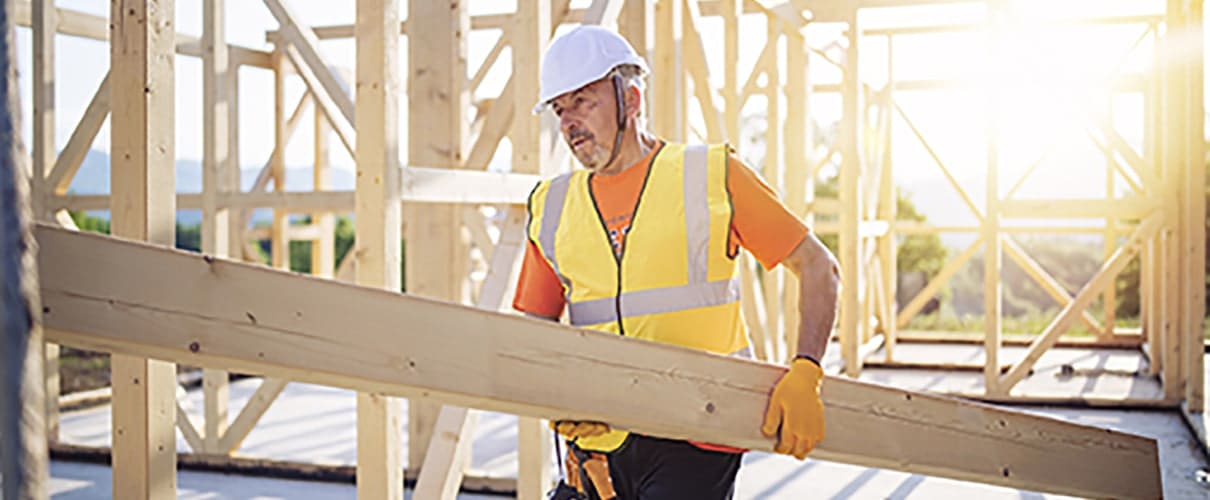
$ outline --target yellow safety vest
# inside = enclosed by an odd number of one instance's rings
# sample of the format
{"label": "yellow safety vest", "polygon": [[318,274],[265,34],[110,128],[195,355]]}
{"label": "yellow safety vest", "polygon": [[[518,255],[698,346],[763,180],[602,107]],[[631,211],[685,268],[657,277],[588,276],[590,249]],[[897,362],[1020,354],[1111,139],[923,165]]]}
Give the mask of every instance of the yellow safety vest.
{"label": "yellow safety vest", "polygon": [[[727,145],[665,145],[656,153],[645,179],[620,257],[615,256],[607,230],[589,190],[589,171],[579,170],[539,183],[530,197],[528,234],[562,283],[571,325],[730,355],[748,352],[747,333],[740,314],[738,268],[727,247],[733,208],[726,184]],[[627,432],[615,431],[593,438],[581,438],[576,444],[591,451],[614,451],[626,440]]]}

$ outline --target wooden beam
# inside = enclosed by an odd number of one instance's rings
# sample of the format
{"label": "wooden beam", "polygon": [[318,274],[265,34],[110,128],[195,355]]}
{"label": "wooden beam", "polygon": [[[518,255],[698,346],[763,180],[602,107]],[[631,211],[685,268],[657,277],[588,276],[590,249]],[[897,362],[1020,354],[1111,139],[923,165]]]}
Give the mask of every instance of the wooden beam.
{"label": "wooden beam", "polygon": [[[190,364],[278,376],[308,382],[401,396],[427,395],[450,403],[535,417],[605,421],[620,429],[673,438],[698,440],[770,452],[774,443],[758,431],[770,388],[786,370],[781,367],[541,321],[219,259],[45,225],[37,227],[42,293],[49,339],[87,348],[154,356]],[[822,386],[828,421],[837,422],[813,454],[815,458],[1078,496],[1157,497],[1161,494],[1157,449],[1152,439],[842,378],[828,377]],[[280,302],[272,291],[290,289],[295,300]],[[406,324],[388,318],[408,318]]]}
{"label": "wooden beam", "polygon": [[839,183],[842,208],[840,221],[842,225],[839,238],[839,261],[841,265],[840,328],[841,350],[845,365],[844,373],[852,378],[859,375],[862,361],[859,356],[858,323],[865,320],[860,317],[860,292],[862,277],[860,250],[859,227],[861,219],[861,194],[858,187],[862,173],[862,163],[860,138],[863,128],[861,96],[862,92],[857,49],[860,30],[856,10],[848,18],[846,59],[840,140],[843,149]]}
{"label": "wooden beam", "polygon": [[[513,75],[511,79],[514,109],[527,110],[540,98],[540,76],[543,52],[549,44],[553,27],[550,0],[533,0],[518,3],[511,27]],[[544,500],[551,485],[551,456],[549,434],[545,422],[529,417],[519,417],[517,430],[518,470],[517,499],[522,500]],[[511,284],[512,269],[528,238],[525,234],[526,210],[517,205],[509,209],[507,225],[503,226],[489,268],[489,274],[479,293],[479,305],[486,309],[498,311],[505,287]],[[553,128],[543,126],[542,117],[529,113],[519,113],[513,119],[511,135],[513,171],[539,175],[550,160],[549,152],[556,139]],[[462,440],[471,441],[473,434],[465,433]]]}
{"label": "wooden beam", "polygon": [[[231,210],[218,205],[217,200],[219,192],[239,191],[238,162],[232,157],[230,147],[231,129],[237,124],[231,123],[229,73],[237,71],[237,67],[231,65],[225,31],[225,0],[206,0],[203,4],[202,66],[203,76],[203,166],[201,252],[222,257],[230,256]],[[219,440],[226,431],[228,421],[229,379],[226,371],[206,369],[203,373],[204,408],[202,446],[193,450],[208,453],[219,453]],[[178,413],[178,418],[187,419],[186,415]]]}
{"label": "wooden beam", "polygon": [[[999,174],[1001,133],[1001,104],[997,89],[994,85],[989,87],[985,95],[987,110],[986,121],[987,133],[986,156],[985,207],[982,223],[984,246],[983,292],[984,306],[984,393],[990,396],[1007,394],[1008,388],[1001,389],[1000,352],[1002,332],[1003,292],[1001,283],[1003,259],[1002,240],[1000,233],[1001,219],[1001,202]],[[1005,42],[1006,2],[999,0],[992,0],[987,3],[988,60],[1002,60]],[[955,187],[965,196],[960,187],[955,182]],[[919,133],[913,125],[913,132]]]}
{"label": "wooden beam", "polygon": [[[283,52],[280,48],[274,52],[274,101],[273,116],[274,138],[274,154],[270,160],[270,177],[273,182],[273,192],[279,194],[286,193],[287,174],[285,153],[288,142],[285,111],[286,85],[285,58]],[[273,267],[290,270],[290,266],[289,205],[273,208],[270,243],[270,260]]]}
{"label": "wooden beam", "polygon": [[[446,405],[442,407],[437,417],[432,440],[428,446],[413,496],[417,498],[438,498],[452,500],[459,489],[470,455],[469,446],[472,441],[477,413],[464,407]],[[500,240],[491,256],[487,275],[475,304],[480,310],[499,311],[508,288],[514,281],[517,264],[527,238],[525,234],[526,212],[519,207],[511,207],[500,232]],[[548,467],[550,455],[545,437],[545,426],[536,419],[522,416],[519,421],[518,438],[518,499],[535,494],[541,499],[549,486],[550,472]],[[539,436],[541,441],[525,443]]]}
{"label": "wooden beam", "polygon": [[109,71],[101,81],[82,118],[77,124],[64,148],[55,160],[46,182],[49,189],[45,194],[62,195],[66,193],[94,140],[110,111]]}
{"label": "wooden beam", "polygon": [[[409,25],[408,117],[417,117],[408,127],[409,161],[418,164],[451,169],[465,168],[467,158],[470,99],[466,63],[470,29],[469,8],[465,2],[435,2],[424,0],[409,0],[407,10],[411,18],[427,20]],[[423,245],[411,245],[405,255],[406,289],[409,294],[449,301],[461,301],[463,294],[466,248],[461,242],[458,212],[460,208],[452,205],[422,205],[409,203],[404,205],[408,221],[404,238],[411,242],[424,241]],[[414,471],[420,470],[440,407],[429,401],[414,398],[408,404],[408,469]],[[511,99],[501,99],[494,108],[511,107]],[[357,268],[359,273],[363,264],[359,258]],[[500,133],[508,128],[506,120]],[[502,110],[493,108],[493,115]]]}
{"label": "wooden beam", "polygon": [[248,400],[237,416],[219,440],[219,449],[221,454],[230,454],[239,449],[244,440],[264,414],[288,384],[286,380],[275,378],[264,378],[256,390]]}
{"label": "wooden beam", "polygon": [[[1063,286],[1011,238],[1003,238],[1002,243],[1005,253],[1053,299],[1057,302],[1060,307],[1064,307],[1070,303],[1072,299]],[[1083,311],[1080,316],[1081,321],[1099,336],[1112,335],[1112,327],[1103,326],[1087,311]]]}
{"label": "wooden beam", "polygon": [[[1183,297],[1182,314],[1183,371],[1186,375],[1184,396],[1188,407],[1205,412],[1204,384],[1204,349],[1197,348],[1203,341],[1206,306],[1205,268],[1206,256],[1206,175],[1205,161],[1207,148],[1204,140],[1205,126],[1200,111],[1204,106],[1204,24],[1203,1],[1185,1],[1180,39],[1191,45],[1182,48],[1186,57],[1182,58],[1184,79],[1183,86],[1186,102],[1183,116],[1186,129],[1184,133],[1185,147],[1181,183],[1181,218],[1182,246],[1180,250],[1181,263],[1185,277],[1184,288],[1179,294]],[[1203,448],[1208,447],[1204,429],[1201,433]]]}
{"label": "wooden beam", "polygon": [[[433,438],[428,447],[424,461],[425,466],[421,468],[412,497],[429,500],[454,500],[459,492],[465,470],[469,464],[475,428],[478,420],[478,412],[470,410],[463,406],[442,406],[434,425]],[[523,482],[524,476],[519,474],[518,483]],[[518,499],[521,492],[518,487]]]}
{"label": "wooden beam", "polygon": [[[54,41],[58,22],[54,0],[46,0],[33,5],[31,16],[33,58],[32,67],[33,106],[32,173],[30,196],[33,217],[38,220],[53,220],[54,212],[46,210],[47,196],[54,190],[46,175],[54,171],[57,150],[55,142],[55,46]],[[42,357],[45,412],[45,430],[48,441],[58,441],[59,429],[59,411],[57,399],[61,390],[59,374],[59,345],[45,342],[40,350]]]}
{"label": "wooden beam", "polygon": [[1002,217],[1007,218],[1061,218],[1065,219],[1088,218],[1103,218],[1110,216],[1121,219],[1143,219],[1160,207],[1159,200],[1144,198],[1107,199],[1099,198],[1091,199],[1047,199],[1043,200],[1029,199],[1005,200],[1001,202]]}
{"label": "wooden beam", "polygon": [[684,56],[687,73],[693,80],[693,86],[706,126],[706,142],[712,143],[727,142],[733,143],[738,141],[728,135],[722,110],[724,102],[712,85],[706,48],[701,36],[701,14],[696,0],[683,0],[686,26],[695,28],[685,30]]}
{"label": "wooden beam", "polygon": [[940,289],[978,250],[983,242],[985,237],[981,234],[962,252],[948,263],[938,273],[899,313],[896,320],[897,327],[902,328],[913,318]]}
{"label": "wooden beam", "polygon": [[32,8],[32,74],[33,109],[32,114],[32,175],[30,197],[34,218],[38,220],[48,220],[50,214],[45,210],[46,180],[47,173],[52,170],[57,151],[55,137],[55,37],[57,21],[54,0],[38,1]]}
{"label": "wooden beam", "polygon": [[[311,273],[318,276],[334,277],[336,255],[335,238],[336,218],[334,213],[326,211],[312,212],[312,224],[309,226],[315,228],[318,234],[311,238]],[[313,187],[315,191],[328,191],[331,186],[331,170],[329,148],[329,140],[331,129],[326,118],[317,113],[314,117],[314,139],[313,143],[314,157]]]}
{"label": "wooden beam", "polygon": [[1055,342],[1058,338],[1075,320],[1077,313],[1084,311],[1106,286],[1111,286],[1119,273],[1138,252],[1144,241],[1152,237],[1162,224],[1164,218],[1160,215],[1150,217],[1138,227],[1134,235],[1105,262],[1091,280],[1083,286],[1073,299],[1032,343],[1022,359],[1013,365],[1012,369],[999,380],[1001,392],[1007,394],[1014,385],[1026,377],[1036,362]]}
{"label": "wooden beam", "polygon": [[[303,66],[310,70],[318,82],[320,89],[312,89],[313,93],[321,94],[332,101],[345,121],[353,124],[354,106],[353,102],[327,64],[320,55],[318,49],[318,40],[310,27],[302,23],[294,12],[281,0],[265,0],[263,1],[280,25],[280,31],[288,45],[295,48],[302,64],[294,64],[301,70]],[[394,37],[397,44],[398,36]]]}
{"label": "wooden beam", "polygon": [[[357,0],[356,30],[357,82],[356,93],[357,167],[355,201],[355,253],[359,256],[355,279],[358,285],[379,288],[395,292],[400,290],[402,261],[399,151],[398,98],[400,87],[398,43],[399,0]],[[357,491],[360,498],[403,499],[402,410],[398,400],[386,395],[362,391],[357,397]],[[313,35],[305,40],[314,49]],[[309,61],[315,71],[315,61]]]}
{"label": "wooden beam", "polygon": [[654,108],[652,119],[652,131],[658,136],[671,141],[683,141],[687,138],[682,125],[685,112],[681,104],[680,90],[684,87],[682,83],[684,76],[682,47],[683,23],[681,19],[683,3],[678,1],[671,0],[657,2],[655,7],[656,25],[660,27],[655,33],[655,58],[651,63],[653,68],[659,68],[651,76],[651,92]]}
{"label": "wooden beam", "polygon": [[[111,115],[111,232],[116,236],[172,246],[175,240],[174,57],[174,0],[117,0],[111,3]],[[113,498],[167,498],[176,496],[175,443],[175,365],[131,353],[111,356],[113,399]]]}
{"label": "wooden beam", "polygon": [[[416,202],[492,204],[524,204],[540,176],[527,173],[510,173],[418,167],[405,167],[402,172],[402,184],[401,199]],[[537,172],[536,152],[526,152],[522,158],[516,159],[513,164],[514,172]]]}
{"label": "wooden beam", "polygon": [[[109,22],[107,18],[69,9],[57,8],[55,14],[57,21],[57,32],[65,35],[107,42],[109,38]],[[271,65],[268,52],[233,45],[230,49],[233,64],[254,66],[269,69]],[[176,34],[175,53],[196,57],[202,57],[203,50],[199,39],[188,35]],[[20,26],[32,26],[32,9],[30,0],[15,0],[15,9],[14,22]]]}

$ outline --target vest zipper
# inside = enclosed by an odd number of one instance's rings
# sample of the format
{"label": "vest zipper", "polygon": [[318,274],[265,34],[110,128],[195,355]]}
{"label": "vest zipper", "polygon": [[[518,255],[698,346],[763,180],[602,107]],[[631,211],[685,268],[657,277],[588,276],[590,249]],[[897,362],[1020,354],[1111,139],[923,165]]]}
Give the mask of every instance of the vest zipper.
{"label": "vest zipper", "polygon": [[[621,237],[621,245],[618,252],[614,254],[617,273],[615,299],[615,311],[620,335],[626,336],[624,325],[620,298],[623,290],[622,283],[623,272],[622,267],[622,260],[627,245],[629,230]],[[635,204],[629,228],[633,228],[637,219],[638,210],[649,179],[658,157],[666,143],[662,143],[657,149],[650,162],[637,198]],[[592,179],[596,172],[588,174],[588,192],[608,245],[609,243],[609,230],[597,204],[592,187]]]}

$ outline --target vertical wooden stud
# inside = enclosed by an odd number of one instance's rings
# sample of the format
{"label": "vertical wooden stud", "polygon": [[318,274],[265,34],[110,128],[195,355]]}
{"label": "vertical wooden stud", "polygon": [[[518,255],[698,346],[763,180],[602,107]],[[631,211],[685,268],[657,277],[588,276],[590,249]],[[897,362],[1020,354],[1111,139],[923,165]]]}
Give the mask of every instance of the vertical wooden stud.
{"label": "vertical wooden stud", "polygon": [[[55,127],[54,122],[55,112],[54,41],[58,23],[54,0],[46,0],[32,3],[33,60],[32,64],[33,104],[32,180],[30,194],[34,219],[45,220],[50,216],[45,207],[47,192],[46,178],[56,159]],[[47,342],[43,348],[43,363],[45,382],[45,412],[46,434],[49,441],[57,441],[59,428],[58,396],[61,391],[58,365],[60,345]]]}
{"label": "vertical wooden stud", "polygon": [[[288,62],[285,54],[286,46],[282,43],[273,51],[274,93],[274,129],[275,147],[270,166],[270,170],[275,192],[285,192],[286,174],[286,147],[288,143],[288,135],[286,121],[285,82],[287,77],[286,66]],[[271,266],[288,270],[290,265],[289,248],[289,213],[287,208],[273,208],[270,249]]]}
{"label": "vertical wooden stud", "polygon": [[[469,8],[465,2],[450,1],[409,0],[408,12],[411,19],[426,19],[424,23],[408,23],[409,77],[408,94],[409,116],[423,120],[408,127],[409,163],[438,168],[461,168],[465,162],[469,127],[466,111],[470,106],[467,72],[467,40],[470,30]],[[462,295],[466,254],[459,235],[460,207],[447,204],[404,204],[407,219],[406,240],[410,243],[405,256],[407,273],[406,290],[410,294],[446,300],[458,300]],[[408,405],[408,453],[409,475],[420,469],[440,407],[434,403],[413,398]]]}
{"label": "vertical wooden stud", "polygon": [[683,93],[685,76],[682,62],[683,12],[681,0],[658,0],[655,7],[656,23],[655,46],[656,56],[653,65],[653,105],[655,109],[652,127],[655,134],[666,140],[677,142],[686,140],[687,135],[683,128],[683,117],[685,113],[683,102]]}
{"label": "vertical wooden stud", "polygon": [[[312,214],[312,222],[319,230],[319,237],[311,242],[311,272],[315,275],[330,278],[334,277],[335,271],[335,214],[328,212],[317,212]],[[321,113],[314,113],[314,171],[313,178],[315,191],[325,191],[331,188],[330,141],[331,128],[325,116]]]}
{"label": "vertical wooden stud", "polygon": [[[1000,281],[1002,262],[999,207],[1000,192],[998,180],[999,160],[999,137],[1000,133],[999,110],[1000,103],[994,85],[989,85],[987,100],[987,143],[986,204],[983,228],[985,244],[984,251],[984,311],[985,325],[984,348],[985,354],[984,373],[985,393],[989,395],[1001,395],[999,353],[1001,338],[1002,287]],[[1003,12],[1004,4],[999,0],[995,0],[989,6],[989,59],[998,62],[1001,56]]]}
{"label": "vertical wooden stud", "polygon": [[[515,101],[514,109],[523,111],[515,114],[511,131],[513,171],[529,173],[540,173],[554,141],[551,129],[543,126],[540,117],[527,112],[539,98],[539,78],[543,51],[549,43],[552,29],[550,0],[532,0],[518,3],[512,26],[512,96]],[[551,484],[552,472],[550,431],[543,420],[527,417],[518,417],[518,475],[517,498],[523,500],[542,500]],[[622,15],[623,27],[638,51],[649,44],[647,18],[643,17],[647,2],[629,2]]]}
{"label": "vertical wooden stud", "polygon": [[[398,111],[398,97],[400,90],[398,46],[399,42],[399,0],[358,0],[356,4],[356,83],[355,110],[357,168],[355,200],[355,241],[357,256],[356,283],[398,292],[401,284],[401,222]],[[399,401],[392,397],[375,394],[359,393],[357,400],[358,467],[357,472],[358,497],[369,499],[399,499],[403,498],[402,429],[402,413]]]}
{"label": "vertical wooden stud", "polygon": [[[1187,346],[1185,350],[1185,398],[1188,408],[1205,412],[1204,385],[1204,326],[1206,310],[1205,266],[1206,258],[1206,151],[1203,116],[1194,111],[1187,116],[1188,129],[1185,133],[1188,141],[1185,154],[1186,176],[1182,184],[1184,191],[1182,207],[1185,211],[1183,222],[1184,243],[1182,254],[1185,263],[1186,289],[1182,294],[1185,299],[1184,341]],[[1184,61],[1187,77],[1185,88],[1188,95],[1187,110],[1204,110],[1203,3],[1199,1],[1186,2],[1184,40],[1187,44]]]}
{"label": "vertical wooden stud", "polygon": [[[228,73],[235,70],[230,64],[225,32],[225,0],[206,0],[203,4],[203,107],[203,171],[201,249],[204,254],[226,257],[231,247],[229,243],[231,215],[229,208],[217,205],[218,195],[234,191],[239,186],[231,183],[233,163],[230,157],[229,140],[232,126],[228,98],[230,90]],[[203,452],[220,453],[218,442],[228,426],[228,404],[229,384],[226,370],[203,369],[204,414]]]}
{"label": "vertical wooden stud", "polygon": [[[111,231],[116,236],[173,246],[175,238],[174,131],[174,2],[170,0],[114,0],[110,12],[111,81]],[[112,355],[113,497],[126,499],[171,498],[176,496],[175,445],[175,364],[128,355]]]}
{"label": "vertical wooden stud", "polygon": [[[807,179],[810,175],[808,116],[809,108],[807,101],[807,55],[809,51],[804,35],[797,32],[786,32],[784,37],[786,54],[784,89],[786,109],[783,142],[785,177],[784,202],[796,217],[803,217],[807,211],[806,198]],[[800,320],[798,305],[800,296],[799,281],[793,273],[786,272],[782,308],[784,333],[788,359],[797,355]]]}
{"label": "vertical wooden stud", "polygon": [[862,167],[860,155],[861,105],[861,92],[858,55],[858,44],[860,29],[856,8],[847,12],[848,27],[846,34],[847,42],[843,86],[843,109],[841,126],[842,162],[840,171],[841,223],[839,242],[841,273],[840,339],[845,374],[856,378],[860,373],[862,361],[859,357],[858,324],[860,317],[860,285],[863,263],[859,257],[860,253],[859,225],[861,203],[859,185]]}

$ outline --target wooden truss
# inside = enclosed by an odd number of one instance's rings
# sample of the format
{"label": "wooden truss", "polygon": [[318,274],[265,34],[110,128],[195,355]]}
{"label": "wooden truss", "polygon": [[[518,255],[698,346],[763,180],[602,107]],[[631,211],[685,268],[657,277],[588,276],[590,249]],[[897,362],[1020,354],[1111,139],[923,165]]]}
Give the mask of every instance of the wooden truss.
{"label": "wooden truss", "polygon": [[[467,406],[540,418],[600,420],[634,431],[770,451],[773,443],[758,428],[770,387],[784,371],[782,367],[563,326],[547,322],[298,275],[257,266],[42,225],[36,231],[43,248],[39,260],[46,333],[52,340],[98,349],[413,398],[430,398]],[[1075,495],[1153,498],[1160,495],[1158,456],[1153,440],[972,403],[829,376],[823,385],[830,431],[813,456],[823,459]],[[284,290],[290,301],[273,297]]]}

